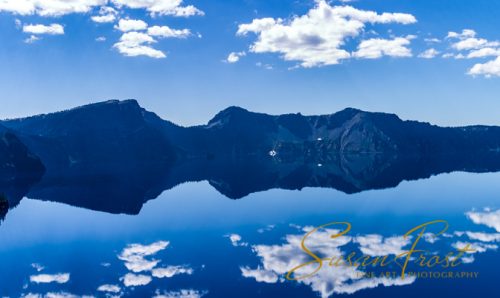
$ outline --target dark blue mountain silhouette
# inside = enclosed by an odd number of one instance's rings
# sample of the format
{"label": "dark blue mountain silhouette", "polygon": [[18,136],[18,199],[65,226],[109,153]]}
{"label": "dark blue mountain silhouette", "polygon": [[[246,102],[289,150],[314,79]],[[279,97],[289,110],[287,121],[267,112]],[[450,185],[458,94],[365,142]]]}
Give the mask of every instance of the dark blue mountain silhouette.
{"label": "dark blue mountain silhouette", "polygon": [[253,192],[274,188],[299,189],[306,187],[329,187],[348,193],[396,186],[403,180],[418,179],[445,172],[458,171],[483,172],[500,170],[500,128],[487,126],[451,127],[440,127],[416,121],[404,121],[392,114],[367,112],[350,108],[330,115],[312,116],[293,114],[275,116],[251,112],[238,107],[230,107],[220,112],[205,125],[186,127],[175,125],[140,107],[135,100],[111,100],[56,113],[3,121],[0,132],[5,131],[18,147],[1,147],[0,167],[10,165],[13,160],[4,158],[13,154],[18,165],[36,161],[35,154],[47,169],[41,181],[30,186],[27,196],[35,199],[58,201],[82,207],[116,213],[138,213],[145,201],[156,198],[162,192],[184,182],[207,180],[214,187],[229,198],[241,198]]}

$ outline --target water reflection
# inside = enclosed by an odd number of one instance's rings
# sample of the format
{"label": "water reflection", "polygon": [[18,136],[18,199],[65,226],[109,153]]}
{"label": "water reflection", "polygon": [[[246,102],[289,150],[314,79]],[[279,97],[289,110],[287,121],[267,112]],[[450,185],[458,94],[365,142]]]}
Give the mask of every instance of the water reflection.
{"label": "water reflection", "polygon": [[[30,262],[26,284],[13,292],[14,296],[39,297],[142,297],[235,297],[222,289],[234,284],[242,292],[241,297],[275,297],[269,289],[262,293],[262,285],[276,288],[275,295],[285,295],[293,297],[328,297],[342,295],[360,295],[381,289],[401,289],[418,293],[414,288],[427,284],[426,277],[410,275],[417,270],[413,266],[404,280],[396,276],[366,276],[366,273],[378,268],[343,266],[327,266],[312,277],[298,281],[290,281],[285,278],[286,273],[295,267],[312,259],[301,249],[301,241],[306,233],[312,230],[313,226],[271,221],[271,224],[231,232],[210,228],[209,236],[205,237],[197,230],[184,233],[180,236],[164,237],[152,242],[141,233],[133,237],[144,240],[128,242],[118,247],[103,244],[94,252],[86,246],[85,253],[76,255],[88,260],[84,267],[57,266],[55,261],[58,256],[57,250],[47,256],[39,246],[31,248],[35,253],[35,262]],[[464,225],[453,224],[461,229],[452,229],[437,237],[430,231],[424,234],[419,246],[427,250],[426,256],[443,255],[449,251],[468,246],[476,251],[462,255],[460,260],[464,264],[458,272],[465,271],[485,273],[486,267],[480,265],[484,256],[491,261],[487,254],[496,253],[500,235],[495,226],[498,222],[499,209],[487,208],[463,212],[458,220],[469,223]],[[419,218],[410,224],[399,222],[397,233],[381,228],[375,228],[379,233],[358,228],[360,221],[353,220],[353,232],[334,239],[329,238],[340,231],[334,228],[321,229],[308,238],[306,246],[322,257],[339,258],[351,251],[374,257],[387,255],[394,256],[407,250],[415,238],[403,239],[404,228],[421,222]],[[374,294],[370,297],[396,297],[400,294]],[[401,271],[396,265],[382,271]],[[322,223],[309,216],[307,221],[316,224]],[[91,273],[87,267],[101,268]],[[453,280],[453,285],[463,282],[458,278]],[[72,244],[69,248],[78,250],[78,244]],[[309,292],[299,289],[295,286],[307,288]],[[337,213],[336,217],[350,218]],[[202,253],[201,261],[195,256]],[[304,272],[296,271],[300,274],[308,273],[305,267]],[[178,255],[186,249],[184,257]],[[170,233],[163,232],[158,234],[165,236]],[[157,225],[163,225],[156,218]],[[65,264],[73,262],[66,259]]]}
{"label": "water reflection", "polygon": [[[74,168],[62,178],[49,170],[38,180],[5,179],[0,191],[7,199],[9,213],[0,227],[0,261],[4,265],[0,272],[0,295],[12,297],[167,297],[328,297],[341,295],[357,297],[418,297],[438,289],[442,295],[455,288],[460,289],[458,297],[474,295],[485,296],[495,287],[498,245],[500,241],[500,211],[497,198],[499,174],[471,174],[457,173],[426,179],[436,174],[456,171],[487,172],[500,170],[496,154],[487,157],[407,157],[375,155],[344,156],[327,160],[295,160],[281,156],[263,158],[186,160],[172,165],[123,164],[118,167]],[[397,276],[365,276],[370,270],[379,273],[379,269],[345,266],[327,266],[309,279],[290,281],[285,276],[291,269],[312,259],[301,248],[302,237],[316,226],[332,220],[352,221],[353,232],[334,239],[329,236],[339,230],[332,228],[322,229],[308,238],[308,246],[324,258],[342,258],[352,251],[374,257],[395,256],[408,250],[416,236],[404,239],[402,233],[421,222],[445,218],[450,224],[450,230],[437,237],[427,230],[419,244],[428,251],[427,258],[469,246],[473,251],[460,256],[461,270],[481,273],[478,279],[431,280],[414,274],[402,279]],[[401,271],[393,263],[386,271]],[[302,268],[297,274],[307,273],[308,268]],[[226,200],[240,198],[250,196],[244,200]]]}
{"label": "water reflection", "polygon": [[[127,270],[122,277],[118,277],[111,283],[103,284],[97,287],[95,293],[103,293],[108,297],[135,296],[136,288],[146,286],[152,282],[153,278],[160,279],[169,279],[177,275],[192,275],[195,270],[188,265],[165,265],[165,260],[155,257],[159,252],[166,250],[171,243],[167,241],[159,241],[146,245],[134,243],[127,246],[117,256]],[[30,283],[35,284],[65,284],[70,282],[71,273],[45,273],[45,267],[39,264],[31,264],[37,273],[29,277]],[[201,297],[209,292],[190,289],[182,289],[175,291],[156,291],[154,297],[167,297],[192,298]],[[23,294],[22,297],[94,297],[91,295],[75,295],[63,291],[58,292],[49,292],[44,294],[32,293]],[[27,284],[24,288],[28,288]]]}
{"label": "water reflection", "polygon": [[7,177],[0,177],[0,193],[6,197],[9,204],[1,208],[5,216],[6,210],[17,205],[23,196],[39,200],[58,202],[93,210],[111,213],[138,214],[145,202],[156,198],[164,191],[187,182],[207,181],[219,192],[230,199],[239,199],[253,193],[274,189],[300,190],[306,187],[335,189],[350,194],[376,189],[392,188],[398,186],[402,181],[428,178],[434,175],[456,171],[481,173],[500,171],[500,152],[490,152],[480,155],[430,155],[406,156],[375,154],[341,155],[331,154],[322,159],[292,156],[281,156],[249,157],[244,159],[228,158],[187,159],[173,164],[167,163],[144,164],[128,163],[105,165],[81,164],[68,168],[52,170],[50,166],[41,179],[37,177],[30,180],[11,180]]}
{"label": "water reflection", "polygon": [[[411,285],[419,278],[431,278],[433,271],[439,274],[441,270],[427,268],[427,272],[422,264],[431,258],[440,254],[445,255],[452,247],[458,253],[449,257],[450,262],[460,260],[457,265],[474,263],[474,254],[484,253],[490,250],[495,251],[499,248],[496,242],[500,242],[500,233],[491,233],[491,231],[454,231],[450,233],[443,233],[440,237],[432,233],[423,234],[424,245],[420,257],[413,256],[409,259],[414,266],[404,279],[400,278],[401,264],[394,263],[384,268],[378,263],[379,268],[368,262],[364,265],[364,257],[350,259],[348,251],[355,250],[361,252],[363,256],[373,257],[375,261],[387,256],[403,256],[412,244],[412,237],[394,236],[387,236],[376,234],[359,234],[352,236],[343,235],[332,239],[332,235],[340,235],[341,230],[325,228],[316,231],[312,226],[301,227],[293,225],[297,232],[284,235],[285,243],[275,244],[249,244],[250,250],[259,258],[259,263],[253,267],[246,265],[240,267],[241,273],[243,277],[252,279],[259,283],[267,283],[271,284],[288,282],[284,277],[295,268],[301,268],[294,271],[294,275],[298,275],[296,282],[305,284],[324,298],[330,297],[335,294],[353,294],[362,290],[383,286],[387,287]],[[497,228],[500,210],[494,211],[487,209],[481,212],[470,211],[465,215],[475,223]],[[458,268],[445,267],[439,278],[468,278],[475,276],[473,272],[458,271]],[[229,237],[233,246],[247,246],[240,235],[234,234]],[[314,260],[317,256],[323,260],[319,262]],[[464,253],[459,252],[465,248],[470,248]],[[368,271],[379,270],[375,275]],[[387,272],[397,276],[387,277]],[[301,266],[310,262],[313,264]]]}

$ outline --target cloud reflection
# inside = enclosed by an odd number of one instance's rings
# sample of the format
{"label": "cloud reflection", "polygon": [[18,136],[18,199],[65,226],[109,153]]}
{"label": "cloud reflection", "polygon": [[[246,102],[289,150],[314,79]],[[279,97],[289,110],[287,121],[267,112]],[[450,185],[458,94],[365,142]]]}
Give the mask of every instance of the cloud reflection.
{"label": "cloud reflection", "polygon": [[173,291],[160,293],[158,290],[155,295],[153,298],[200,298],[207,294],[209,292],[205,291],[199,291],[191,289],[182,289],[184,290],[177,291]]}
{"label": "cloud reflection", "polygon": [[133,244],[126,247],[118,257],[120,260],[125,261],[124,265],[131,271],[137,273],[145,271],[149,271],[153,269],[159,262],[158,260],[146,260],[145,257],[154,255],[160,251],[166,249],[169,244],[169,241],[159,241],[149,245]]}
{"label": "cloud reflection", "polygon": [[[284,275],[292,268],[309,261],[309,257],[301,250],[301,242],[304,234],[290,234],[285,236],[285,243],[278,245],[252,245],[252,250],[261,259],[261,264],[255,269],[246,266],[240,267],[242,276],[254,279],[258,282],[272,283],[285,282]],[[396,286],[409,285],[415,281],[415,277],[400,278],[380,277],[364,278],[364,272],[350,266],[333,266],[321,271],[306,279],[297,281],[309,286],[313,291],[317,292],[324,298],[337,294],[352,294],[363,289],[373,288],[379,286]],[[410,244],[409,240],[401,237],[385,237],[375,234],[352,237],[344,235],[333,239],[329,235],[340,233],[337,229],[321,229],[307,237],[307,247],[321,257],[339,257],[343,255],[341,248],[349,244],[356,244],[361,251],[374,256],[400,253],[405,245]],[[313,227],[306,227],[301,230],[308,233]],[[301,274],[306,273],[299,269],[296,273]]]}
{"label": "cloud reflection", "polygon": [[105,284],[98,287],[97,291],[104,292],[114,293],[118,293],[122,290],[121,289],[120,287],[116,285]]}
{"label": "cloud reflection", "polygon": [[95,296],[83,295],[77,295],[65,292],[49,292],[45,294],[39,294],[29,293],[22,296],[20,297],[27,298],[92,298]]}
{"label": "cloud reflection", "polygon": [[500,233],[489,233],[477,232],[473,232],[467,231],[466,234],[471,240],[478,240],[484,242],[500,242]]}
{"label": "cloud reflection", "polygon": [[147,275],[139,274],[128,273],[120,279],[124,282],[122,283],[127,287],[143,286],[148,284],[152,281],[152,277]]}
{"label": "cloud reflection", "polygon": [[185,274],[190,275],[192,274],[194,270],[193,269],[186,266],[167,266],[169,267],[161,268],[157,268],[152,270],[152,275],[157,278],[170,278],[176,275],[181,274]]}
{"label": "cloud reflection", "polygon": [[42,274],[34,275],[30,276],[30,281],[34,283],[60,283],[58,284],[67,283],[70,279],[70,274],[68,273],[60,273],[56,274]]}
{"label": "cloud reflection", "polygon": [[407,237],[406,239],[402,236],[390,237],[384,238],[383,236],[375,234],[360,236],[355,237],[354,242],[359,244],[359,248],[363,254],[375,257],[379,256],[394,255],[398,255],[404,252],[403,247],[411,243],[411,237]]}
{"label": "cloud reflection", "polygon": [[230,239],[232,245],[236,247],[239,246],[248,246],[248,243],[244,242],[242,242],[242,237],[240,235],[236,234],[232,234],[224,236]]}
{"label": "cloud reflection", "polygon": [[[194,269],[185,265],[172,265],[156,268],[161,261],[158,259],[148,259],[148,257],[152,257],[159,252],[164,250],[169,246],[170,242],[168,241],[158,241],[148,245],[138,244],[129,244],[118,256],[118,258],[123,261],[126,268],[130,271],[120,279],[126,287],[145,286],[152,282],[153,278],[170,278],[182,274],[189,275],[193,274]],[[188,294],[199,293],[188,291],[183,292],[169,292],[168,296],[180,293]],[[167,294],[158,294],[160,298]],[[116,289],[115,293],[117,293],[121,290]],[[173,297],[185,297],[183,296],[170,296]]]}
{"label": "cloud reflection", "polygon": [[263,268],[259,267],[256,269],[251,269],[248,267],[240,267],[241,272],[243,277],[252,278],[253,278],[258,282],[271,283],[275,283],[277,282],[279,278],[277,274],[274,271],[262,269]]}
{"label": "cloud reflection", "polygon": [[[389,255],[398,255],[407,252],[412,241],[411,237],[405,238],[401,236],[386,236],[375,234],[349,236],[345,235],[332,239],[329,235],[338,234],[339,230],[323,228],[308,236],[307,241],[307,248],[321,258],[335,259],[344,256],[345,248],[353,246],[364,255],[374,257],[381,257]],[[290,270],[311,260],[301,247],[301,243],[304,233],[292,234],[285,235],[285,242],[277,245],[266,245],[258,244],[250,246],[260,261],[256,268],[249,266],[240,266],[242,277],[251,278],[258,282],[269,283],[287,282],[284,277]],[[400,286],[412,284],[416,279],[416,275],[410,275],[403,279],[397,277],[379,276],[366,277],[359,267],[349,266],[328,266],[310,277],[296,281],[309,286],[323,297],[329,297],[335,294],[353,294],[361,290],[373,288],[380,286]],[[439,250],[446,251],[447,248],[462,249],[468,245],[475,252],[468,252],[461,256],[462,263],[469,264],[474,262],[476,254],[498,249],[496,242],[500,242],[500,233],[490,233],[482,231],[451,231],[438,237],[431,233],[423,233],[422,244],[431,245],[441,240]],[[500,210],[485,209],[481,212],[471,211],[464,213],[475,224],[488,226],[499,231],[500,227]],[[292,228],[307,232],[311,231],[313,227],[302,227],[294,225]],[[296,271],[297,276],[310,273],[303,268]],[[437,255],[440,251],[429,251],[429,255]],[[237,235],[236,242],[241,241],[241,236]],[[467,237],[470,241],[465,241],[464,237]]]}
{"label": "cloud reflection", "polygon": [[480,224],[485,225],[491,228],[493,228],[498,232],[500,232],[500,209],[496,210],[497,211],[492,211],[488,208],[487,208],[482,212],[471,211],[466,213],[467,217],[471,220],[476,224]]}

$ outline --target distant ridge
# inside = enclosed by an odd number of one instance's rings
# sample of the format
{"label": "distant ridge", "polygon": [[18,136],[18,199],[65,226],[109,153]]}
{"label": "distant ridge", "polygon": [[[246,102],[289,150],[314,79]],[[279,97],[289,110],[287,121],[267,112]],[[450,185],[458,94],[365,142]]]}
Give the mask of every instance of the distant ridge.
{"label": "distant ridge", "polygon": [[[218,113],[205,125],[182,127],[162,119],[154,113],[143,109],[136,100],[110,100],[54,113],[0,121],[0,193],[7,196],[10,206],[15,206],[23,196],[44,200],[54,200],[77,206],[114,213],[137,214],[145,201],[153,199],[166,189],[188,181],[207,181],[228,198],[239,199],[253,192],[274,188],[299,189],[306,187],[329,187],[348,193],[395,186],[403,180],[426,178],[439,173],[455,171],[486,172],[500,170],[500,128],[491,126],[441,127],[417,121],[404,121],[394,114],[366,112],[358,109],[348,108],[332,114],[313,116],[297,114],[271,115],[251,112],[239,107],[230,107]],[[19,181],[19,177],[31,177],[35,179]]]}
{"label": "distant ridge", "polygon": [[[367,112],[349,107],[334,114],[314,116],[304,116],[300,114],[287,114],[274,116],[261,113],[255,113],[239,107],[233,106],[218,113],[205,125],[189,127],[182,127],[162,119],[155,114],[144,109],[133,99],[123,101],[112,100],[90,104],[59,112],[3,121],[0,123],[20,135],[20,139],[30,147],[44,147],[40,144],[53,143],[54,151],[62,150],[70,162],[89,161],[99,155],[103,159],[110,158],[118,160],[120,153],[130,152],[120,157],[144,160],[167,160],[171,161],[188,156],[211,155],[228,155],[266,154],[271,150],[285,154],[289,151],[307,150],[301,147],[306,146],[309,152],[342,153],[397,152],[403,154],[434,154],[440,152],[466,152],[500,150],[500,128],[491,126],[441,127],[417,121],[404,121],[394,114]],[[43,159],[43,148],[33,148],[33,152],[38,153]]]}

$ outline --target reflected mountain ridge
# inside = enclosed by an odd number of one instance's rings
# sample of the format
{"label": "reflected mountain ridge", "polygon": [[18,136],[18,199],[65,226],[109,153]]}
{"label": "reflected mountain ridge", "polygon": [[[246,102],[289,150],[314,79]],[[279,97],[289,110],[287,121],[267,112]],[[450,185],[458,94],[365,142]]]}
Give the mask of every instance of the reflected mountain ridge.
{"label": "reflected mountain ridge", "polygon": [[[297,114],[274,116],[250,112],[238,107],[231,107],[219,113],[206,125],[191,127],[180,127],[141,108],[135,100],[120,101],[113,100],[56,113],[0,122],[0,132],[7,132],[21,144],[14,152],[25,152],[15,160],[2,160],[2,169],[12,164],[30,165],[11,167],[0,175],[0,192],[7,197],[10,207],[14,206],[24,197],[47,201],[54,201],[98,211],[113,213],[138,214],[144,203],[157,197],[164,191],[186,182],[208,181],[216,190],[231,199],[239,199],[256,192],[277,189],[299,190],[305,187],[331,188],[350,194],[368,190],[396,187],[402,181],[428,178],[434,175],[456,171],[477,172],[494,172],[500,170],[500,128],[481,126],[444,128],[413,121],[403,121],[395,115],[348,109],[331,115],[315,116],[304,116]],[[5,150],[4,156],[13,156]]]}

